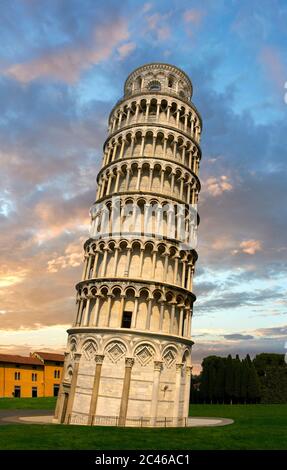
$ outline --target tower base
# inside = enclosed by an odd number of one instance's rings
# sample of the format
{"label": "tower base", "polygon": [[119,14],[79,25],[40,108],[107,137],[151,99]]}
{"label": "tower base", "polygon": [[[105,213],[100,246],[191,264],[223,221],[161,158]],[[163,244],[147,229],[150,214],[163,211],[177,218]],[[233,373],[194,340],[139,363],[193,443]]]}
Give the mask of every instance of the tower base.
{"label": "tower base", "polygon": [[122,329],[81,327],[69,329],[68,349],[64,366],[64,375],[59,394],[55,414],[54,422],[79,425],[154,427],[187,426],[189,405],[191,370],[191,350],[193,342],[189,339],[172,335]]}

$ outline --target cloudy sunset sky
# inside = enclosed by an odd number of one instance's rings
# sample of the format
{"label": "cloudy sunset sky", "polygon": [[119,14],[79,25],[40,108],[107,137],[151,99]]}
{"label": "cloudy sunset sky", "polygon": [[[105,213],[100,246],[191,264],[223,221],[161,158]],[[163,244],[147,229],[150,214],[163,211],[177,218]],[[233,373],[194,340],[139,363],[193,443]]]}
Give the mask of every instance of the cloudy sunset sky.
{"label": "cloudy sunset sky", "polygon": [[283,0],[251,0],[156,1],[34,0],[1,0],[0,33],[0,273],[0,352],[26,354],[34,349],[63,350],[66,342],[66,330],[72,323],[75,313],[75,285],[81,277],[84,241],[88,238],[90,205],[95,201],[96,179],[102,157],[102,146],[106,137],[108,115],[115,102],[122,96],[124,80],[133,69],[147,62],[167,62],[182,68],[192,79],[194,90],[193,100],[203,118],[200,206],[199,255],[193,288],[198,299],[194,307],[193,336],[195,343],[193,360],[197,368],[204,356],[211,354],[255,354],[259,352],[285,352],[284,346],[287,339],[287,151],[287,56],[287,3]]}

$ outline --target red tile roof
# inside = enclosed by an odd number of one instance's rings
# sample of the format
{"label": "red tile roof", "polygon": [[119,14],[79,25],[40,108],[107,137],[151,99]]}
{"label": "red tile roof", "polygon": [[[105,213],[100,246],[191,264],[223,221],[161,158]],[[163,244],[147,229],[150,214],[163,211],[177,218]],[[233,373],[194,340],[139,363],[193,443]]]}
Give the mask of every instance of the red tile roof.
{"label": "red tile roof", "polygon": [[27,357],[18,355],[0,354],[0,362],[17,364],[38,365],[43,365],[41,361],[38,359],[34,357],[29,356]]}
{"label": "red tile roof", "polygon": [[43,360],[44,361],[65,362],[64,361],[64,354],[55,353],[51,353],[45,352],[37,351],[33,353],[32,354],[37,356]]}

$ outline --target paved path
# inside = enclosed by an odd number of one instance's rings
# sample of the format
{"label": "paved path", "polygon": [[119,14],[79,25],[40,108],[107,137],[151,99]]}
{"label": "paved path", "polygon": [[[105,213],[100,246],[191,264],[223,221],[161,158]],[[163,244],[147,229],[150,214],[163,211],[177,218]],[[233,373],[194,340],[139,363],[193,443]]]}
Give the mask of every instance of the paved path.
{"label": "paved path", "polygon": [[[21,424],[52,424],[52,420],[53,416],[51,410],[0,410],[0,425],[16,423]],[[189,417],[188,422],[188,427],[192,427],[223,426],[228,425],[233,423],[233,420],[224,418],[208,417]]]}
{"label": "paved path", "polygon": [[51,418],[52,421],[52,415],[53,411],[49,410],[41,410],[21,409],[0,409],[0,425],[18,423],[24,423],[24,419],[29,418],[36,419],[40,416],[44,418],[44,422],[47,423],[47,418]]}
{"label": "paved path", "polygon": [[223,426],[235,423],[232,419],[210,417],[189,417],[188,422],[188,427],[192,427],[213,426]]}

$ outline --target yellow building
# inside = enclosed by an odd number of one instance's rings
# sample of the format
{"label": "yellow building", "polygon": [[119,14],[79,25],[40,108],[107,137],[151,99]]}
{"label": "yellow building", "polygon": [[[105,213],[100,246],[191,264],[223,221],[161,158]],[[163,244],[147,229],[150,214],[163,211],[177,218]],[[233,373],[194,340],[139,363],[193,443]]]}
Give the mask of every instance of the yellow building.
{"label": "yellow building", "polygon": [[62,354],[39,352],[34,352],[28,357],[17,355],[0,354],[0,397],[46,397],[57,396],[61,379],[64,357]]}
{"label": "yellow building", "polygon": [[37,359],[41,361],[44,367],[43,377],[43,381],[44,387],[43,396],[57,396],[58,394],[62,376],[62,372],[64,361],[64,355],[62,354],[42,352],[35,352],[31,354],[31,357]]}

